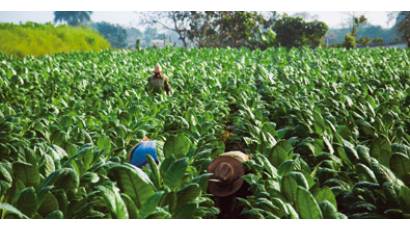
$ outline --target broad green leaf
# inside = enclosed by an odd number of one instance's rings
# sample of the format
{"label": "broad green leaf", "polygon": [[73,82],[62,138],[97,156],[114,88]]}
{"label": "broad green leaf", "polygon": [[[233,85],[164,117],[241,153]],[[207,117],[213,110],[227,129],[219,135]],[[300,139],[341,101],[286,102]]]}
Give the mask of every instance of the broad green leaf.
{"label": "broad green leaf", "polygon": [[321,211],[323,214],[323,218],[326,219],[338,219],[338,213],[336,208],[333,203],[327,200],[323,200],[319,202],[319,204]]}
{"label": "broad green leaf", "polygon": [[389,141],[385,138],[384,137],[380,137],[372,141],[370,149],[370,155],[375,158],[381,163],[385,166],[389,167],[390,160],[392,153],[391,145]]}
{"label": "broad green leaf", "polygon": [[327,187],[323,187],[325,188],[321,188],[316,194],[315,197],[317,202],[326,201],[330,202],[334,207],[337,207],[337,202],[335,196],[332,191],[332,190]]}
{"label": "broad green leaf", "polygon": [[398,153],[394,153],[391,158],[390,161],[390,166],[391,170],[395,173],[395,175],[402,179],[407,185],[410,185],[410,160],[406,155]]}
{"label": "broad green leaf", "polygon": [[53,211],[57,211],[59,208],[58,200],[56,198],[51,192],[47,192],[42,199],[42,200],[39,207],[39,213],[44,216],[46,216],[52,213]]}
{"label": "broad green leaf", "polygon": [[281,192],[285,195],[289,202],[293,203],[296,201],[297,189],[298,185],[296,181],[292,176],[286,175],[283,177],[282,177],[280,185],[281,189]]}
{"label": "broad green leaf", "polygon": [[135,203],[138,208],[141,208],[150,196],[154,195],[154,187],[151,181],[147,175],[140,169],[136,167],[129,164],[112,164],[109,169],[108,175],[112,180],[116,182],[121,191],[129,196]]}
{"label": "broad green leaf", "polygon": [[188,137],[184,134],[182,133],[178,133],[180,134],[172,135],[166,139],[168,140],[164,143],[163,152],[165,156],[165,157],[174,156],[175,158],[179,158],[185,156],[188,152],[190,148],[191,144],[191,142]]}
{"label": "broad green leaf", "polygon": [[64,219],[64,214],[63,212],[59,210],[56,210],[51,212],[45,217],[48,219]]}
{"label": "broad green leaf", "polygon": [[154,160],[151,155],[147,154],[146,156],[149,166],[151,170],[152,178],[154,180],[152,180],[156,188],[158,189],[162,188],[162,178],[160,174],[160,171],[158,166]]}
{"label": "broad green leaf", "polygon": [[40,174],[36,166],[27,163],[19,162],[14,162],[13,165],[13,178],[14,178],[21,181],[24,185],[29,186],[35,186],[39,184],[40,182]]}
{"label": "broad green leaf", "polygon": [[110,138],[109,138],[106,136],[102,136],[97,139],[97,146],[99,149],[100,150],[105,152],[106,153],[111,153],[112,145],[111,147],[111,142]]}
{"label": "broad green leaf", "polygon": [[150,215],[155,211],[155,209],[159,204],[164,194],[164,192],[162,191],[154,193],[151,197],[149,197],[147,201],[141,209],[139,218],[145,218]]}
{"label": "broad green leaf", "polygon": [[66,151],[64,149],[57,145],[52,145],[50,148],[52,156],[55,161],[58,161],[65,157],[68,157],[68,155]]}
{"label": "broad green leaf", "polygon": [[0,164],[0,180],[4,180],[9,183],[12,183],[13,181],[12,175],[10,173],[5,166],[6,165]]}
{"label": "broad green leaf", "polygon": [[17,208],[26,215],[30,217],[36,212],[38,203],[37,196],[35,189],[32,187],[28,187],[19,192],[19,196],[16,205]]}
{"label": "broad green leaf", "polygon": [[304,188],[300,187],[297,188],[296,202],[296,206],[301,218],[306,219],[318,219],[323,218],[321,210],[317,202],[313,196],[309,191]]}
{"label": "broad green leaf", "polygon": [[187,163],[185,158],[181,158],[173,162],[169,167],[166,172],[163,176],[164,183],[172,189],[176,189],[181,185],[183,177],[188,166],[188,163]]}
{"label": "broad green leaf", "polygon": [[406,186],[402,186],[399,191],[400,203],[400,204],[404,210],[408,211],[406,212],[410,211],[410,188]]}
{"label": "broad green leaf", "polygon": [[2,210],[2,215],[4,216],[6,215],[3,213],[8,213],[13,214],[19,217],[19,218],[23,218],[27,219],[30,217],[28,217],[19,210],[13,206],[7,203],[0,203],[0,210]]}
{"label": "broad green leaf", "polygon": [[277,167],[285,161],[289,159],[293,149],[292,145],[287,141],[285,140],[281,140],[274,146],[269,154],[269,157],[268,157],[271,163],[276,167]]}
{"label": "broad green leaf", "polygon": [[198,197],[200,196],[201,192],[199,185],[191,183],[187,185],[179,191],[177,193],[177,199],[178,207],[181,207],[192,201],[193,201]]}
{"label": "broad green leaf", "polygon": [[375,183],[379,183],[378,182],[375,175],[373,171],[365,165],[360,163],[356,165],[357,172],[360,179],[371,182]]}
{"label": "broad green leaf", "polygon": [[127,208],[128,216],[129,214],[129,219],[137,219],[139,214],[139,212],[137,206],[136,206],[134,201],[126,194],[125,193],[121,193],[121,197],[123,200]]}
{"label": "broad green leaf", "polygon": [[44,185],[53,185],[57,188],[61,188],[65,190],[70,190],[78,188],[79,184],[79,177],[78,175],[73,169],[69,168],[63,168],[56,171],[46,178]]}
{"label": "broad green leaf", "polygon": [[53,158],[49,155],[43,155],[44,163],[43,167],[44,169],[45,176],[47,176],[54,172],[55,170],[55,166]]}
{"label": "broad green leaf", "polygon": [[97,186],[97,190],[101,191],[101,194],[106,202],[110,210],[110,211],[114,218],[122,219],[126,219],[129,217],[127,207],[124,202],[120,194],[117,190],[117,188],[112,185],[107,184],[105,185]]}

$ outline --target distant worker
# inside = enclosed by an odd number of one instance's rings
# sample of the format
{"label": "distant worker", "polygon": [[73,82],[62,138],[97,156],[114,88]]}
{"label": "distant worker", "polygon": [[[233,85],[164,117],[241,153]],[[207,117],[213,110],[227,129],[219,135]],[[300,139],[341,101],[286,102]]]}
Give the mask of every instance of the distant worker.
{"label": "distant worker", "polygon": [[155,67],[154,71],[154,75],[149,78],[148,81],[148,89],[155,93],[160,93],[164,91],[165,91],[167,95],[170,95],[171,93],[171,88],[168,77],[163,74],[161,67],[158,63]]}
{"label": "distant worker", "polygon": [[142,167],[148,163],[147,159],[147,155],[149,155],[153,158],[156,163],[159,163],[157,153],[156,147],[156,143],[154,140],[150,140],[148,137],[144,136],[143,140],[135,146],[132,149],[129,156],[130,163],[133,165],[141,168]]}
{"label": "distant worker", "polygon": [[220,210],[219,218],[239,218],[242,209],[236,205],[235,206],[236,197],[240,197],[244,198],[250,194],[249,187],[243,179],[242,177],[246,174],[246,170],[243,164],[244,163],[249,160],[249,156],[239,151],[231,151],[222,154],[212,161],[208,167],[208,172],[213,174],[208,181],[208,191],[214,196],[215,204]]}

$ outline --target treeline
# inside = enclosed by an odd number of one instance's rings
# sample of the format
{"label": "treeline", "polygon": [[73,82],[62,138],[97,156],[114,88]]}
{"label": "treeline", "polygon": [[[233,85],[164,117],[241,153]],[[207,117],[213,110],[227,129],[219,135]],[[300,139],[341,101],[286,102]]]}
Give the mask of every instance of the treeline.
{"label": "treeline", "polygon": [[[349,27],[338,29],[329,29],[325,23],[317,20],[309,21],[299,16],[291,16],[274,12],[216,12],[180,11],[178,12],[167,12],[141,13],[140,15],[149,26],[143,31],[133,28],[125,28],[107,23],[94,23],[98,25],[104,25],[98,29],[111,43],[114,47],[123,48],[162,46],[167,45],[189,47],[234,47],[263,48],[279,46],[290,47],[344,47],[349,48],[362,47],[381,46],[407,42],[410,32],[407,32],[410,27],[408,18],[409,12],[405,11],[390,14],[396,21],[392,28],[383,28],[379,26],[369,24],[366,17],[362,15],[357,16],[352,15]],[[121,31],[116,38],[112,37],[114,30]],[[117,41],[121,37],[122,43]]]}
{"label": "treeline", "polygon": [[9,23],[0,23],[0,52],[1,52],[18,56],[35,55],[35,56],[65,52],[80,51],[97,51],[110,48],[109,42],[97,32],[87,27],[73,27],[65,25],[56,26],[52,24],[39,24],[30,22],[28,23],[18,25]]}

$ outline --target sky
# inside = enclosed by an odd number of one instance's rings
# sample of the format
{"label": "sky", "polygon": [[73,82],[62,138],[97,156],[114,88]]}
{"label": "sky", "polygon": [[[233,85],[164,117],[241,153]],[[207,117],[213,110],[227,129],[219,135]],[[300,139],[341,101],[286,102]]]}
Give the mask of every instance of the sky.
{"label": "sky", "polygon": [[[104,21],[128,27],[141,27],[140,23],[138,23],[138,18],[137,13],[129,11],[127,12],[93,12],[91,19],[96,22]],[[50,22],[53,20],[53,12],[32,12],[4,11],[0,11],[0,22],[10,22],[17,23],[21,22],[32,21],[41,23]],[[308,13],[310,19],[317,19],[326,22],[331,28],[339,28],[344,26],[349,18],[352,12],[326,12],[309,11],[305,12],[285,12],[290,15],[299,14],[297,15]],[[356,15],[364,14],[368,19],[369,23],[376,25],[379,25],[386,28],[391,26],[395,21],[389,21],[388,12],[381,11],[379,12],[355,12]]]}

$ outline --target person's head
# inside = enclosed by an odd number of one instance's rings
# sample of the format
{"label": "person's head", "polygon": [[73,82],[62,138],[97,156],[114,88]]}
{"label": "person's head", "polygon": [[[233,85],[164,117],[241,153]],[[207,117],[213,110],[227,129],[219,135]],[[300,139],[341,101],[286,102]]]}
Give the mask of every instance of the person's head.
{"label": "person's head", "polygon": [[157,74],[163,73],[162,72],[162,70],[160,65],[158,64],[156,64],[154,69],[154,73]]}

